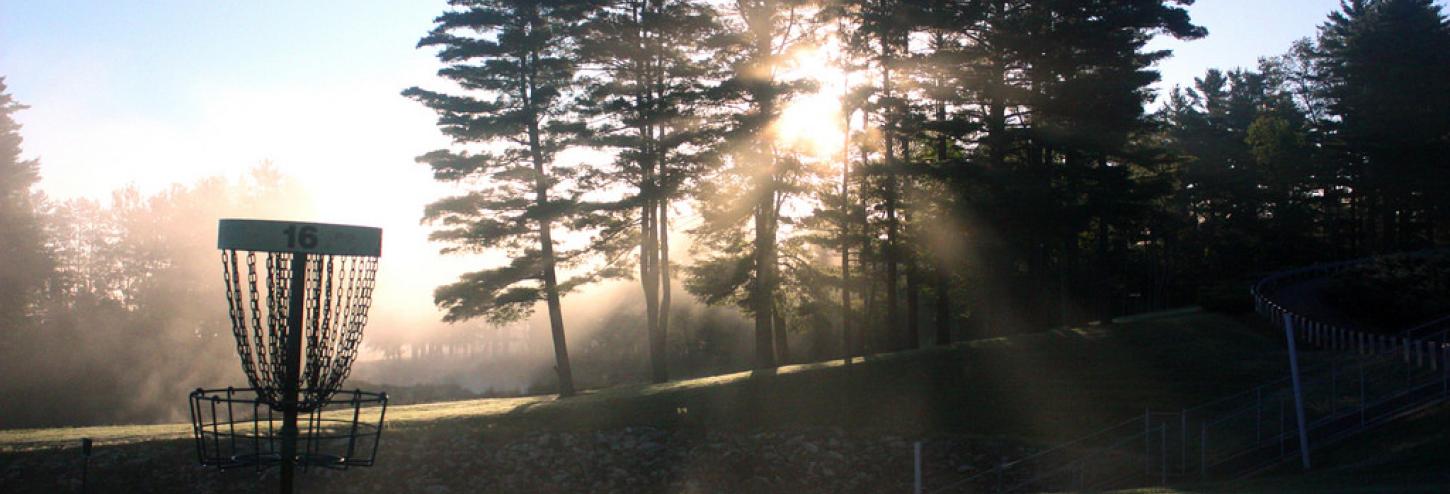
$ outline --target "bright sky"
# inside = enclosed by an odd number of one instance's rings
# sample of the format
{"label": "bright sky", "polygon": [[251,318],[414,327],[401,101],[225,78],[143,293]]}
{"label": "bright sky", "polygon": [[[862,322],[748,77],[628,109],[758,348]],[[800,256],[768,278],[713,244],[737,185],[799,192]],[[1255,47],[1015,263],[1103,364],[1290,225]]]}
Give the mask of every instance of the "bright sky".
{"label": "bright sky", "polygon": [[[265,159],[311,188],[320,205],[318,221],[373,225],[385,228],[385,255],[379,291],[396,295],[404,306],[430,312],[432,288],[478,266],[476,260],[438,257],[418,222],[423,206],[442,191],[413,157],[448,143],[433,127],[433,114],[398,94],[405,87],[430,84],[437,66],[430,51],[413,48],[445,5],[444,0],[319,2],[260,0],[243,2],[159,1],[0,1],[0,72],[16,99],[33,108],[20,114],[27,156],[41,158],[42,189],[55,199],[85,196],[105,199],[113,189],[132,184],[147,192],[213,175],[236,176]],[[1294,39],[1311,36],[1338,0],[1202,0],[1190,10],[1195,21],[1211,30],[1209,38],[1191,43],[1163,42],[1154,46],[1176,50],[1176,57],[1163,63],[1164,85],[1189,84],[1208,67],[1253,66],[1258,57],[1283,53]]]}

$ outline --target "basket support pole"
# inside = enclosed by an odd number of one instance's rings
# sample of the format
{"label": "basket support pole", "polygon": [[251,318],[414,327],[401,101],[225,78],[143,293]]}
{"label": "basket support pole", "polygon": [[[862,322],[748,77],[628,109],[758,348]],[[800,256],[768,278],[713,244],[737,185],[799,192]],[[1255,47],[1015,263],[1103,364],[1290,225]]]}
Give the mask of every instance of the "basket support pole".
{"label": "basket support pole", "polygon": [[299,432],[297,423],[298,413],[298,401],[301,361],[304,305],[306,293],[305,287],[306,279],[307,254],[299,252],[292,255],[291,263],[287,331],[285,339],[285,364],[282,402],[284,418],[282,429],[282,448],[280,490],[281,494],[292,494],[297,460],[297,443]]}
{"label": "basket support pole", "polygon": [[[1295,408],[1298,430],[1298,436],[1302,466],[1306,470],[1311,469],[1311,464],[1307,432],[1307,425],[1304,404],[1304,395],[1301,383],[1301,378],[1296,345],[1295,327],[1292,315],[1286,313],[1283,317],[1284,330],[1286,337],[1291,370],[1291,377],[1295,401]],[[1282,445],[1282,431],[1281,433],[1281,447]],[[1283,426],[1281,420],[1281,431]]]}

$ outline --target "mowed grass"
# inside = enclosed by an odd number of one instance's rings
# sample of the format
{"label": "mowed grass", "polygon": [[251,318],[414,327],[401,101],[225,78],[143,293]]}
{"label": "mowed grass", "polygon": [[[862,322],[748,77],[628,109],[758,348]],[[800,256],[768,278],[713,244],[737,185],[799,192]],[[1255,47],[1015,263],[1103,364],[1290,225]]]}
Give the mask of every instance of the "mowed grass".
{"label": "mowed grass", "polygon": [[[718,428],[752,430],[806,426],[837,426],[845,429],[909,435],[958,434],[1007,437],[1042,443],[1061,441],[1138,414],[1146,408],[1172,412],[1283,375],[1287,366],[1281,343],[1263,328],[1214,313],[1174,313],[1125,322],[963,342],[950,346],[869,357],[846,364],[840,360],[784,367],[772,372],[745,372],[653,385],[623,386],[587,392],[572,398],[534,397],[474,400],[391,407],[386,414],[389,433],[407,434],[408,429],[446,427],[457,420],[502,435],[548,430],[584,430],[642,425],[669,428]],[[189,424],[0,430],[0,452],[73,445],[82,437],[94,438],[99,445],[190,437]]]}

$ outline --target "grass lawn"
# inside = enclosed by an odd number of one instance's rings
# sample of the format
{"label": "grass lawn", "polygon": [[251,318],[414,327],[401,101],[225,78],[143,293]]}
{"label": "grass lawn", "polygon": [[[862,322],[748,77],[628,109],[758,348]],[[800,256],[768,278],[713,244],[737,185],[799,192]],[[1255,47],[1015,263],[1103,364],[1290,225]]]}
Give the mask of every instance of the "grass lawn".
{"label": "grass lawn", "polygon": [[[1285,375],[1287,365],[1279,336],[1262,326],[1215,313],[1179,312],[1121,320],[1115,323],[964,342],[955,345],[872,357],[846,364],[840,360],[785,367],[772,372],[745,372],[653,385],[623,386],[587,392],[573,398],[533,397],[473,400],[390,407],[380,456],[381,466],[349,474],[339,486],[365,484],[381,486],[369,491],[416,488],[418,484],[394,482],[446,478],[416,473],[497,448],[512,448],[551,433],[581,437],[642,426],[669,434],[693,448],[708,448],[718,432],[757,438],[760,431],[842,430],[859,437],[896,438],[870,444],[898,444],[911,438],[939,438],[982,443],[1051,445],[1143,413],[1144,408],[1172,412]],[[44,490],[46,477],[74,480],[68,466],[81,437],[95,438],[99,454],[119,460],[103,468],[105,476],[138,488],[246,490],[256,482],[195,469],[188,424],[0,431],[0,470],[22,468],[9,477],[21,491]],[[909,446],[891,446],[878,454],[866,450],[841,465],[878,458],[879,472],[885,486],[909,485]],[[730,479],[769,470],[765,460],[752,460],[722,475]],[[1237,492],[1242,486],[1208,486],[1204,492]],[[717,490],[753,489],[726,479]],[[500,455],[494,455],[485,470],[500,471]],[[467,444],[467,456],[440,444]],[[331,491],[331,480],[320,478],[319,491]],[[1322,477],[1326,485],[1339,482],[1336,477]],[[1289,484],[1268,484],[1270,492]],[[676,490],[657,484],[658,491]]]}
{"label": "grass lawn", "polygon": [[[547,430],[579,430],[636,425],[664,427],[756,429],[805,425],[877,430],[909,435],[944,433],[981,434],[1053,442],[1142,412],[1145,406],[1170,412],[1284,373],[1281,345],[1269,335],[1224,315],[1208,313],[1179,313],[1107,325],[1076,328],[959,343],[949,348],[936,348],[872,357],[846,366],[841,360],[785,367],[771,373],[746,372],[654,385],[625,386],[587,392],[574,398],[533,397],[473,400],[391,407],[387,417],[391,432],[456,420],[487,424],[499,433]],[[180,424],[0,431],[0,451],[73,444],[81,437],[92,437],[100,444],[189,437],[189,426]]]}

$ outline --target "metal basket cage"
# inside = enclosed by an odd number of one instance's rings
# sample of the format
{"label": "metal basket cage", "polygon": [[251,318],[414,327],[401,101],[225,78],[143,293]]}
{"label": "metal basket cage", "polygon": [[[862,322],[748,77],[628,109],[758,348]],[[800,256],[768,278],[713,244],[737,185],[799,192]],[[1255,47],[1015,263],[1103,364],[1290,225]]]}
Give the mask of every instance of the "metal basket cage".
{"label": "metal basket cage", "polygon": [[[189,398],[196,450],[201,466],[223,469],[253,467],[259,470],[281,463],[283,414],[266,404],[267,391],[254,388],[221,388],[217,389],[196,389]],[[339,390],[314,410],[299,415],[297,463],[305,468],[316,467],[334,469],[373,465],[381,437],[388,398],[386,393]]]}

